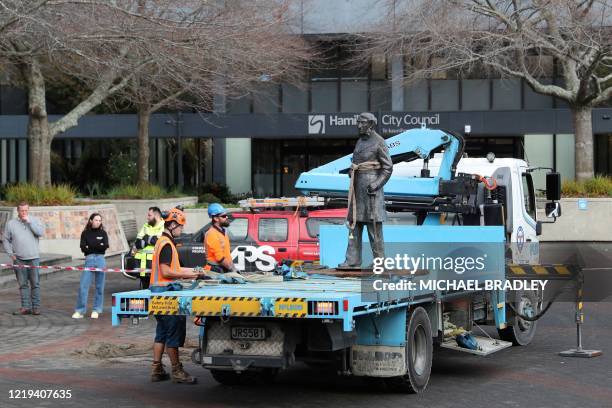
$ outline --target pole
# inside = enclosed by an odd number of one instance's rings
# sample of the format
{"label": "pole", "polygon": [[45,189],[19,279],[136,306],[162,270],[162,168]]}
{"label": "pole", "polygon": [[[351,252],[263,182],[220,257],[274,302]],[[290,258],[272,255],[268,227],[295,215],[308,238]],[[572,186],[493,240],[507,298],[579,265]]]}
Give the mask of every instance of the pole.
{"label": "pole", "polygon": [[177,151],[178,157],[177,164],[178,168],[177,175],[178,178],[177,183],[181,190],[184,186],[183,163],[182,133],[182,123],[183,125],[182,116],[182,112],[178,111],[177,114],[176,130],[177,142]]}
{"label": "pole", "polygon": [[583,301],[583,292],[584,276],[581,269],[577,277],[576,313],[575,316],[577,335],[577,348],[568,350],[559,353],[559,355],[566,357],[575,357],[590,358],[600,356],[603,354],[601,350],[584,350],[582,344],[582,326],[584,322]]}

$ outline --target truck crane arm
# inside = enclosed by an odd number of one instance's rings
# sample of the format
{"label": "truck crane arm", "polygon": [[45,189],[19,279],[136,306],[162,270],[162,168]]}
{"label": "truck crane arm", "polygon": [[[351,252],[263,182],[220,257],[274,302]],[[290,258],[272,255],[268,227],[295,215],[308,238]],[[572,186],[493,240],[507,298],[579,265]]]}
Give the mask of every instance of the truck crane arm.
{"label": "truck crane arm", "polygon": [[[463,154],[464,140],[462,136],[454,133],[437,129],[428,129],[424,127],[403,132],[386,140],[390,155],[394,164],[423,158],[424,167],[421,171],[421,177],[408,177],[392,175],[384,188],[387,209],[395,211],[456,212],[471,214],[476,213],[476,198],[479,180],[475,175],[456,174],[457,165]],[[348,155],[329,163],[301,174],[294,187],[306,195],[314,195],[338,199],[347,197],[349,184],[348,170],[351,164],[352,155]],[[432,154],[443,151],[442,161],[437,176],[430,177],[427,166]]]}

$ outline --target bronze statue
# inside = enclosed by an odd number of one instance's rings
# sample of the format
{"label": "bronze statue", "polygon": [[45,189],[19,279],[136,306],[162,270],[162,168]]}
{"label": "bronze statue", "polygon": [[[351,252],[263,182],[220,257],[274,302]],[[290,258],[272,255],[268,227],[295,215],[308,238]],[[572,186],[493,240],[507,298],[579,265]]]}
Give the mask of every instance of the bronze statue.
{"label": "bronze statue", "polygon": [[345,262],[337,267],[342,268],[351,268],[360,267],[362,261],[361,256],[363,227],[367,226],[369,241],[371,245],[374,258],[384,257],[384,245],[382,225],[386,218],[383,187],[392,174],[393,166],[385,140],[374,130],[378,120],[373,114],[367,112],[360,114],[357,122],[359,137],[353,153],[351,169],[349,169],[350,185],[349,189],[347,222],[349,227],[349,238]]}

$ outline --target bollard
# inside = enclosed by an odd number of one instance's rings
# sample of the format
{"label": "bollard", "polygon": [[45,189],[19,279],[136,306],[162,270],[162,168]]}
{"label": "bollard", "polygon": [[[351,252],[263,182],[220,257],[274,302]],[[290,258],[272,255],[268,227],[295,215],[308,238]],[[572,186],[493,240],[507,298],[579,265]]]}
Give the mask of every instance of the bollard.
{"label": "bollard", "polygon": [[559,353],[560,356],[569,357],[591,358],[603,355],[602,350],[585,350],[582,346],[582,324],[584,323],[583,302],[583,289],[584,277],[581,269],[577,278],[576,314],[577,342],[577,348],[567,350]]}

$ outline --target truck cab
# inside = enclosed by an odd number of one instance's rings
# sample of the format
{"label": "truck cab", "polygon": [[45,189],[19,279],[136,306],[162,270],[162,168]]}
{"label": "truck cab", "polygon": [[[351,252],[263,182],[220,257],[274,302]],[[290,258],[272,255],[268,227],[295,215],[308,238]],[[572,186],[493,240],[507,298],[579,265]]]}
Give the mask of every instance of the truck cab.
{"label": "truck cab", "polygon": [[[539,263],[539,254],[538,237],[541,232],[541,224],[536,209],[536,198],[532,174],[532,170],[524,160],[511,158],[496,158],[491,152],[487,158],[460,158],[457,168],[458,173],[478,174],[488,179],[491,187],[496,187],[489,191],[484,185],[480,186],[478,194],[483,196],[484,201],[496,202],[503,205],[506,237],[511,253],[513,263]],[[418,177],[423,166],[423,160],[399,163],[394,166],[394,176]],[[443,154],[436,154],[429,162],[429,167],[432,176],[436,176]],[[446,223],[454,222],[453,217],[448,217]],[[547,185],[547,190],[557,188]],[[484,220],[478,220],[480,224],[485,224]]]}

